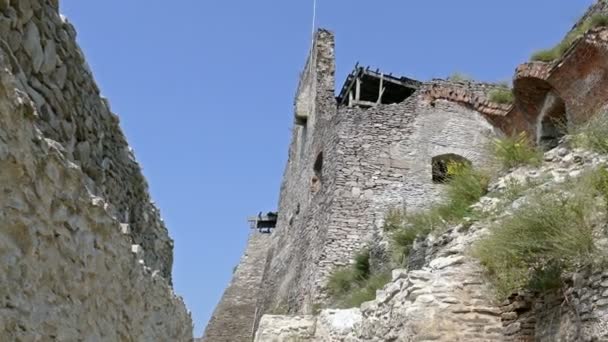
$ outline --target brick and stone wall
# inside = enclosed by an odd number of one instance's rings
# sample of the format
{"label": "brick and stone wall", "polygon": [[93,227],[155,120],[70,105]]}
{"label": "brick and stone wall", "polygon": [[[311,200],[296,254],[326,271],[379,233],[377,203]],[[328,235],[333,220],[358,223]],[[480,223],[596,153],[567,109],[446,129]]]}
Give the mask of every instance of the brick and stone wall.
{"label": "brick and stone wall", "polygon": [[148,194],[146,182],[119,125],[118,117],[111,112],[107,100],[102,97],[77,43],[75,29],[58,11],[58,2],[50,0],[0,1],[0,141],[0,324],[0,340],[5,341],[190,341],[192,337],[192,321],[182,300],[174,294],[171,286],[172,240]]}

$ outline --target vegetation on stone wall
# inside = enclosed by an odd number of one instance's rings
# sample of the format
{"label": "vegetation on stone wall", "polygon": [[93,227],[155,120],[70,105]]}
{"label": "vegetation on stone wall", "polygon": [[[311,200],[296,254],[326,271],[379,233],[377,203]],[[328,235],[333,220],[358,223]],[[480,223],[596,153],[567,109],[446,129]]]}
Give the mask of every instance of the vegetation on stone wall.
{"label": "vegetation on stone wall", "polygon": [[453,72],[448,78],[449,81],[458,82],[467,82],[472,80],[473,78],[470,76],[466,74],[459,72]]}
{"label": "vegetation on stone wall", "polygon": [[446,185],[446,196],[445,200],[424,211],[408,213],[404,210],[395,209],[388,212],[385,221],[384,228],[392,237],[393,260],[401,266],[407,258],[416,239],[425,236],[434,231],[441,231],[450,225],[458,224],[466,217],[472,215],[471,206],[486,194],[490,178],[487,173],[473,168],[467,164],[459,163],[450,163],[448,169],[451,174],[450,180]]}
{"label": "vegetation on stone wall", "polygon": [[552,48],[538,51],[533,54],[531,58],[532,61],[536,61],[551,62],[563,56],[574,43],[578,39],[584,35],[590,29],[603,26],[608,26],[608,15],[597,14],[586,20],[569,33],[566,36],[561,42]]}
{"label": "vegetation on stone wall", "polygon": [[556,189],[545,189],[531,196],[510,216],[494,224],[489,235],[481,239],[475,246],[473,253],[487,269],[499,296],[504,298],[522,289],[543,291],[559,288],[562,284],[561,277],[563,273],[592,262],[597,258],[597,250],[594,244],[594,228],[599,219],[598,213],[606,213],[599,206],[598,199],[605,203],[608,193],[608,172],[602,168],[588,173],[576,180],[571,180]]}
{"label": "vegetation on stone wall", "polygon": [[376,290],[380,289],[391,280],[390,273],[380,273],[376,274],[371,271],[370,264],[370,256],[369,251],[365,250],[356,255],[354,262],[351,266],[337,270],[331,275],[327,286],[328,292],[332,298],[335,305],[341,308],[347,308],[358,307],[364,302],[375,299]]}
{"label": "vegetation on stone wall", "polygon": [[538,165],[542,160],[542,151],[530,140],[525,132],[521,132],[520,134],[513,136],[509,136],[498,138],[493,141],[492,150],[495,159],[500,163],[503,168],[507,169],[523,165]]}
{"label": "vegetation on stone wall", "polygon": [[584,123],[570,128],[571,140],[574,146],[591,150],[600,153],[608,153],[608,114],[605,112],[600,112],[592,117]]}
{"label": "vegetation on stone wall", "polygon": [[493,102],[500,104],[512,104],[514,101],[514,95],[512,90],[508,88],[504,87],[506,88],[498,88],[491,91],[488,95],[488,99]]}

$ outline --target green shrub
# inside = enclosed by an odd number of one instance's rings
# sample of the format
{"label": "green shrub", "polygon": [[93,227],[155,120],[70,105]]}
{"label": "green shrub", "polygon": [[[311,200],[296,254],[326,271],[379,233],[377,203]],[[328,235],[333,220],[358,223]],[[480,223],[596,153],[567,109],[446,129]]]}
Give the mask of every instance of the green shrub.
{"label": "green shrub", "polygon": [[383,288],[391,279],[391,274],[387,272],[387,273],[378,274],[372,276],[364,282],[363,282],[353,291],[347,295],[339,301],[338,305],[343,308],[348,308],[359,307],[362,303],[376,299],[376,291]]}
{"label": "green shrub", "polygon": [[406,260],[409,255],[414,243],[417,238],[422,238],[429,234],[433,229],[441,224],[440,222],[441,218],[428,212],[420,212],[403,217],[404,223],[401,229],[394,231],[391,236],[392,240],[391,248],[392,252],[393,262],[398,265],[404,265]]}
{"label": "green shrub", "polygon": [[589,29],[590,28],[603,27],[608,26],[608,16],[603,14],[596,14],[589,19],[590,25]]}
{"label": "green shrub", "polygon": [[369,251],[365,250],[355,256],[355,261],[352,266],[336,270],[330,277],[327,287],[328,291],[336,305],[342,308],[358,307],[361,303],[374,299],[376,291],[381,288],[390,281],[391,277],[389,273],[371,274],[369,259]]}
{"label": "green shrub", "polygon": [[370,254],[368,250],[364,250],[355,256],[355,262],[353,266],[354,274],[354,278],[358,280],[364,280],[368,279],[371,273],[370,264]]}
{"label": "green shrub", "polygon": [[542,50],[537,52],[532,55],[531,60],[536,61],[551,62],[563,56],[574,43],[578,39],[584,35],[590,29],[602,26],[608,26],[608,16],[601,14],[596,14],[586,20],[566,35],[566,37],[558,44],[550,49]]}
{"label": "green shrub", "polygon": [[586,122],[570,129],[574,146],[589,149],[599,153],[608,153],[608,114],[602,112],[593,116]]}
{"label": "green shrub", "polygon": [[542,153],[529,139],[525,132],[522,132],[515,136],[496,139],[494,140],[492,149],[494,156],[501,164],[503,168],[510,168],[523,165],[539,165],[542,159]]}
{"label": "green shrub", "polygon": [[457,163],[451,163],[447,165],[450,178],[447,184],[445,200],[427,210],[411,213],[401,212],[400,216],[391,217],[391,227],[398,227],[392,231],[392,241],[393,259],[397,264],[402,265],[408,256],[414,243],[417,238],[422,238],[434,231],[441,231],[451,224],[457,224],[465,217],[471,214],[470,206],[479,200],[486,193],[490,177],[486,173],[474,169],[467,164]]}
{"label": "green shrub", "polygon": [[405,217],[406,213],[405,209],[397,208],[390,208],[386,214],[383,226],[383,230],[386,232],[391,232],[403,228],[403,218]]}
{"label": "green shrub", "polygon": [[448,80],[455,82],[467,82],[472,80],[472,77],[466,74],[458,72],[453,72],[448,78]]}
{"label": "green shrub", "polygon": [[559,58],[560,56],[557,49],[555,48],[551,48],[553,49],[547,49],[539,50],[533,53],[531,57],[531,61],[551,62]]}
{"label": "green shrub", "polygon": [[492,227],[490,234],[476,243],[473,253],[487,269],[500,297],[504,298],[521,289],[528,289],[543,291],[561,286],[561,276],[564,272],[591,261],[595,252],[593,228],[593,219],[597,212],[596,196],[601,194],[601,190],[594,186],[599,171],[594,171],[578,180],[569,182],[561,189],[539,193],[532,196],[509,217]]}
{"label": "green shrub", "polygon": [[496,103],[503,104],[512,104],[514,101],[514,95],[511,89],[507,88],[499,88],[491,91],[490,90],[489,96],[489,100]]}
{"label": "green shrub", "polygon": [[330,277],[327,287],[328,287],[328,292],[332,295],[338,297],[342,296],[352,290],[359,283],[363,282],[369,278],[371,274],[370,263],[369,261],[370,255],[368,250],[364,250],[355,255],[353,266],[336,270]]}
{"label": "green shrub", "polygon": [[452,163],[453,175],[447,186],[447,200],[438,206],[436,210],[438,215],[445,221],[452,223],[457,222],[470,213],[470,206],[476,202],[487,193],[487,189],[490,179],[489,175],[482,171],[473,168],[466,164]]}
{"label": "green shrub", "polygon": [[590,186],[593,187],[604,200],[604,201],[608,206],[608,172],[605,168],[600,168],[591,174],[588,179],[590,180]]}

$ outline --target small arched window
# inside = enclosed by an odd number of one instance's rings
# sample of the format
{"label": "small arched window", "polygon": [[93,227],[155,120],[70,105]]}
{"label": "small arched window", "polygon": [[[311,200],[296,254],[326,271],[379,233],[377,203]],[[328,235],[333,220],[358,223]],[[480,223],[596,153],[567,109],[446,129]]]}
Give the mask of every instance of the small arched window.
{"label": "small arched window", "polygon": [[468,159],[456,154],[444,154],[432,158],[432,179],[434,183],[445,183],[449,181],[453,175],[450,172],[450,164],[459,164],[469,166],[472,164]]}
{"label": "small arched window", "polygon": [[312,178],[311,185],[311,191],[313,192],[317,192],[321,187],[323,176],[323,154],[321,151],[317,156],[314,163],[313,168],[314,173]]}

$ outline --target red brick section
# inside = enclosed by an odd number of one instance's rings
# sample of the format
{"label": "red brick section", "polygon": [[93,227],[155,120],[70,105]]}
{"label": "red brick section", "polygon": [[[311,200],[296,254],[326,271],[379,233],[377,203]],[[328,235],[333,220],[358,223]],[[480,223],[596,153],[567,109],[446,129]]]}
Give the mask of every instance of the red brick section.
{"label": "red brick section", "polygon": [[[441,99],[460,103],[481,113],[491,122],[505,133],[510,134],[525,131],[534,137],[538,117],[541,113],[547,94],[552,91],[558,98],[558,104],[551,109],[555,111],[566,110],[570,122],[581,122],[598,112],[608,101],[608,28],[598,28],[590,31],[582,38],[577,41],[561,59],[552,63],[536,62],[526,63],[517,68],[513,81],[515,100],[514,106],[493,103],[471,83],[439,82],[430,84],[422,91],[429,101]],[[548,113],[549,117],[557,113]]]}
{"label": "red brick section", "polygon": [[553,108],[557,110],[563,110],[564,106],[570,123],[582,122],[599,111],[608,101],[608,28],[597,28],[587,33],[583,38],[579,39],[561,59],[552,63],[534,62],[521,65],[516,71],[514,82],[515,104],[511,112],[507,114],[508,127],[527,131],[533,134],[537,118],[540,114],[547,95],[551,90],[564,103]]}
{"label": "red brick section", "polygon": [[554,65],[547,80],[557,91],[564,100],[569,118],[573,122],[581,122],[598,112],[608,100],[608,28],[598,28],[589,32],[574,45],[559,62]]}
{"label": "red brick section", "polygon": [[476,94],[467,87],[459,86],[455,84],[449,85],[451,84],[433,84],[424,90],[424,94],[431,100],[442,99],[463,104],[470,107],[487,116],[505,116],[511,108],[511,105],[508,105],[493,103],[483,96]]}
{"label": "red brick section", "polygon": [[531,137],[534,137],[537,118],[541,111],[548,93],[552,91],[559,97],[558,93],[548,81],[551,64],[542,62],[532,62],[523,64],[517,68],[513,82],[514,86],[515,104],[509,115],[509,124],[513,131],[527,131]]}
{"label": "red brick section", "polygon": [[463,83],[459,82],[441,81],[436,81],[438,82],[428,85],[423,91],[429,102],[439,99],[456,102],[473,109],[484,115],[492,124],[508,134],[519,132],[523,130],[528,130],[529,126],[526,121],[522,119],[518,109],[510,105],[499,104],[491,101],[487,98],[487,94],[496,87],[495,85],[479,84],[468,82]]}

